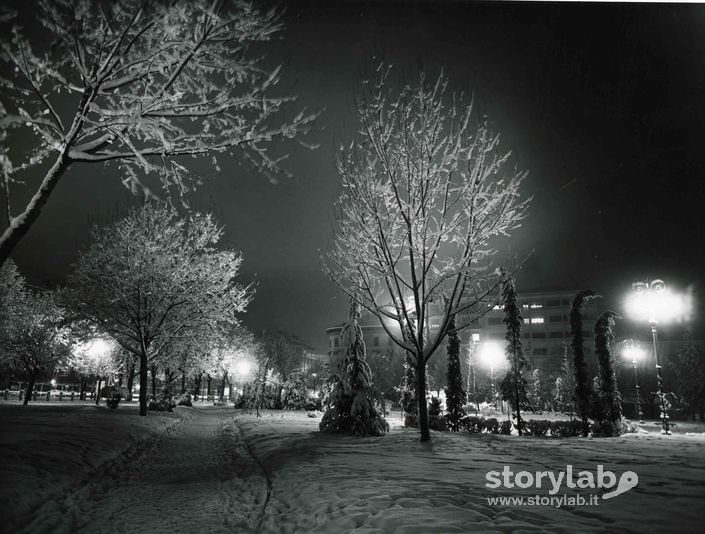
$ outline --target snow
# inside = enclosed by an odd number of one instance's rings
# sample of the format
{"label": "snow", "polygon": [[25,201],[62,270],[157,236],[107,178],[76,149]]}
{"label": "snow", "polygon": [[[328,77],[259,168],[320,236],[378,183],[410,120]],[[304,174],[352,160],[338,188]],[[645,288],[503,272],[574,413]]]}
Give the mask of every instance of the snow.
{"label": "snow", "polygon": [[[176,413],[137,417],[137,407],[123,404],[115,411],[89,405],[50,404],[24,407],[0,402],[0,446],[2,450],[0,499],[6,519],[0,528],[15,532],[369,532],[614,532],[700,532],[705,515],[705,436],[695,424],[671,436],[661,436],[653,424],[644,431],[616,438],[579,438],[551,439],[464,433],[455,434],[432,432],[432,443],[419,443],[417,430],[401,428],[398,414],[390,418],[391,433],[380,438],[361,438],[318,433],[319,420],[301,412],[266,411],[261,418],[231,408],[205,405],[177,408]],[[567,465],[594,472],[600,464],[618,475],[630,469],[639,475],[638,486],[597,506],[525,506],[488,504],[487,497],[502,495],[529,496],[547,491],[534,489],[486,489],[486,472],[508,466],[515,471],[565,470]]]}

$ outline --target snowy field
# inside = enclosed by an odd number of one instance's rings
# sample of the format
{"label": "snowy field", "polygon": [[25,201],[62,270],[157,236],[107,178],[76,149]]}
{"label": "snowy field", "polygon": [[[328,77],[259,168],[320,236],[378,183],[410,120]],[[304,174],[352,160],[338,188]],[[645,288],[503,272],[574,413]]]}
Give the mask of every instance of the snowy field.
{"label": "snowy field", "polygon": [[[303,413],[266,412],[260,418],[225,407],[200,406],[139,418],[136,406],[122,405],[114,412],[102,406],[57,404],[22,407],[12,403],[0,403],[0,446],[3,452],[0,470],[3,532],[57,533],[106,532],[367,532],[701,532],[705,514],[705,433],[680,431],[670,438],[652,432],[607,439],[547,439],[479,434],[432,433],[432,443],[418,443],[418,431],[400,428],[398,418],[391,418],[392,433],[380,438],[356,438],[319,434],[318,420]],[[525,506],[487,502],[491,497],[548,495],[548,489],[487,489],[487,472],[508,467],[515,472],[565,471],[567,466],[596,473],[599,464],[619,476],[628,470],[638,474],[638,485],[607,501],[597,496],[597,505]],[[578,495],[605,494],[605,490],[562,488],[560,494]]]}

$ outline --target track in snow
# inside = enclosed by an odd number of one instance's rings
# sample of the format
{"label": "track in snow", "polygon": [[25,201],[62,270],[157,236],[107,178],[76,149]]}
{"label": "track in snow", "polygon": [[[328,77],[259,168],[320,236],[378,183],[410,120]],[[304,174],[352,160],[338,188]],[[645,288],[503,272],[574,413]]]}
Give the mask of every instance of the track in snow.
{"label": "track in snow", "polygon": [[105,533],[239,532],[258,532],[271,490],[271,482],[266,472],[253,456],[233,421],[231,409],[210,407],[206,409],[194,409],[192,418],[142,451],[113,465],[76,493],[64,497],[58,526],[39,510],[38,518],[27,528],[27,532]]}

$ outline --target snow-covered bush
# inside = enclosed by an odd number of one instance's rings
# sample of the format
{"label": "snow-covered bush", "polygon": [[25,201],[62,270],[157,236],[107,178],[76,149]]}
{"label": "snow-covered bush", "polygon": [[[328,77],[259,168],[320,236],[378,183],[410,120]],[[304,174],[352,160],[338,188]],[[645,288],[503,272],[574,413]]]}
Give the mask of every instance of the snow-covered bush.
{"label": "snow-covered bush", "polygon": [[150,400],[148,405],[148,409],[152,411],[167,411],[171,412],[176,407],[176,403],[173,396],[170,391],[169,388],[165,387],[160,392],[155,398]]}
{"label": "snow-covered bush", "polygon": [[192,402],[191,395],[188,393],[182,393],[176,397],[176,405],[179,406],[192,406]]}
{"label": "snow-covered bush", "polygon": [[526,434],[537,437],[545,437],[550,429],[551,427],[551,422],[547,420],[530,420],[526,422]]}
{"label": "snow-covered bush", "polygon": [[306,408],[308,396],[305,384],[305,380],[303,372],[299,369],[292,372],[284,383],[281,396],[283,408],[290,410],[298,410]]}
{"label": "snow-covered bush", "polygon": [[322,432],[350,434],[364,436],[379,436],[389,431],[389,425],[384,418],[378,405],[376,392],[372,386],[372,370],[365,360],[366,350],[361,329],[356,321],[360,314],[359,306],[353,303],[350,312],[350,320],[343,330],[343,339],[346,340],[347,350],[345,356],[339,365],[339,373],[331,377],[332,389],[331,398],[319,427]]}
{"label": "snow-covered bush", "polygon": [[568,421],[562,420],[564,421],[550,421],[550,431],[552,437],[565,437],[578,436],[582,434],[583,424],[581,420],[572,420]]}
{"label": "snow-covered bush", "polygon": [[484,421],[484,428],[488,433],[495,434],[499,434],[500,428],[500,424],[497,418],[489,418]]}
{"label": "snow-covered bush", "polygon": [[122,397],[120,389],[116,386],[108,386],[103,389],[100,395],[106,399],[106,404],[109,408],[113,409],[117,408],[119,404]]}

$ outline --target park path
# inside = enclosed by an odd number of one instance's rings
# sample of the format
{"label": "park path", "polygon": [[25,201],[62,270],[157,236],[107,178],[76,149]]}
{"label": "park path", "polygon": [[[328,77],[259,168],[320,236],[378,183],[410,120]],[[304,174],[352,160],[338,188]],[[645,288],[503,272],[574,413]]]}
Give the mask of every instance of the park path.
{"label": "park path", "polygon": [[209,407],[194,409],[191,416],[157,441],[130,457],[111,466],[80,490],[64,497],[61,503],[61,524],[31,524],[27,532],[107,533],[240,532],[256,532],[259,528],[268,499],[270,486],[266,474],[253,456],[232,419],[232,409]]}

